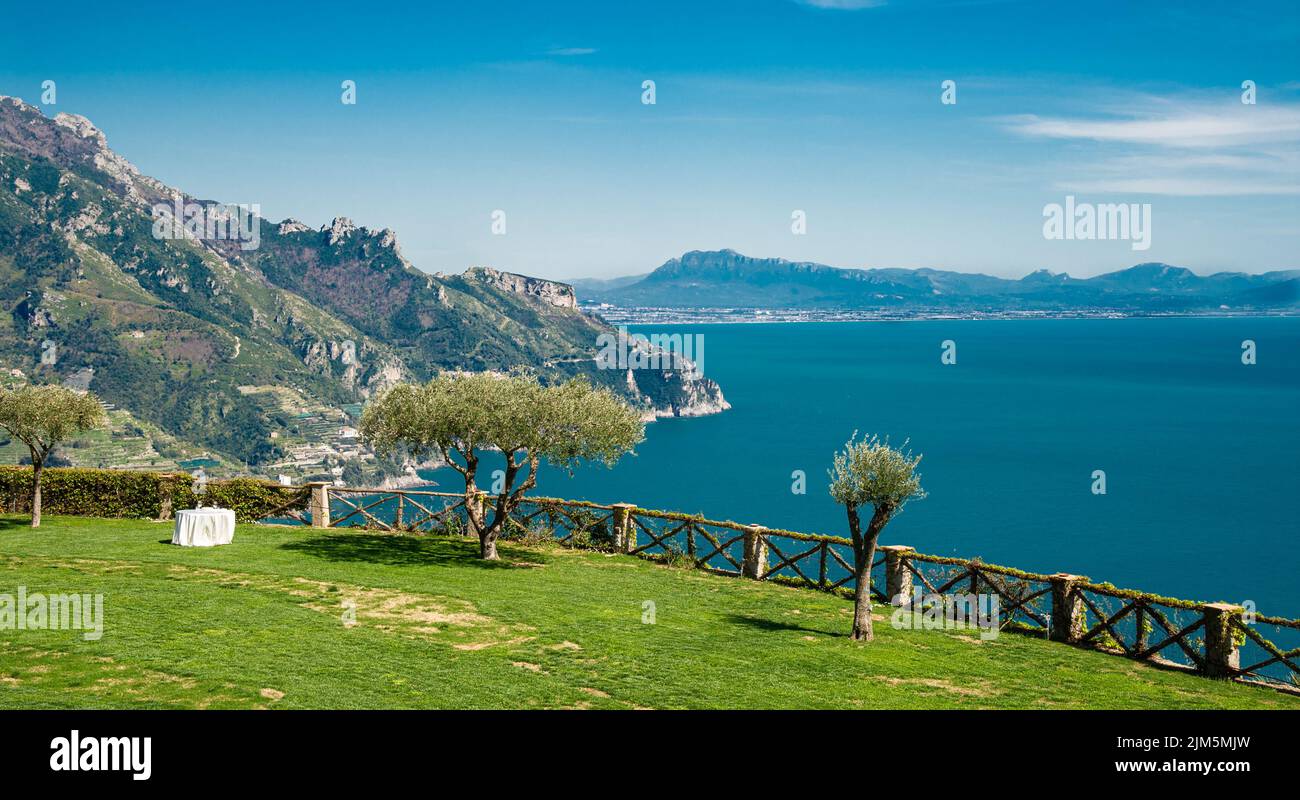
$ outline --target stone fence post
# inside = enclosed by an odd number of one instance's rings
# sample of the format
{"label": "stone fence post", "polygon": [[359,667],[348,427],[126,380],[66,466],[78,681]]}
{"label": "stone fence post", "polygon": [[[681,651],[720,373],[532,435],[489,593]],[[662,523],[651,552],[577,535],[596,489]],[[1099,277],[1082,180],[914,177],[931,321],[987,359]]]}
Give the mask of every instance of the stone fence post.
{"label": "stone fence post", "polygon": [[913,576],[907,564],[909,555],[915,552],[914,547],[899,545],[889,545],[878,548],[885,553],[886,595],[890,604],[897,607],[909,607],[911,603]]}
{"label": "stone fence post", "polygon": [[750,525],[744,530],[742,576],[757,580],[762,579],[768,568],[768,543],[763,533],[765,529],[760,525]]}
{"label": "stone fence post", "polygon": [[174,511],[174,495],[180,479],[176,474],[160,477],[158,484],[160,496],[158,521],[167,521],[172,519]]}
{"label": "stone fence post", "polygon": [[[160,495],[158,521],[168,521],[173,519],[178,501],[177,492],[183,487],[190,485],[194,480],[191,474],[183,472],[169,473],[161,475],[158,484],[158,488]],[[12,511],[21,509],[21,503],[11,503],[8,510]],[[26,497],[29,506],[31,497]]]}
{"label": "stone fence post", "polygon": [[309,511],[312,521],[312,527],[323,528],[329,528],[331,523],[330,516],[329,489],[330,484],[326,482],[312,482],[307,484],[311,491],[311,496],[309,504]]}
{"label": "stone fence post", "polygon": [[612,519],[612,530],[615,552],[627,554],[636,549],[637,543],[637,535],[636,528],[631,511],[636,508],[635,504],[625,503],[617,503],[612,505],[613,512]]}
{"label": "stone fence post", "polygon": [[1086,610],[1078,584],[1088,579],[1084,576],[1059,573],[1050,576],[1052,604],[1049,636],[1051,640],[1069,643],[1077,643],[1084,634],[1086,626]]}
{"label": "stone fence post", "polygon": [[1234,675],[1240,670],[1240,654],[1233,618],[1239,619],[1244,610],[1241,606],[1223,603],[1212,603],[1201,606],[1205,631],[1205,661],[1204,674],[1213,677],[1229,677]]}

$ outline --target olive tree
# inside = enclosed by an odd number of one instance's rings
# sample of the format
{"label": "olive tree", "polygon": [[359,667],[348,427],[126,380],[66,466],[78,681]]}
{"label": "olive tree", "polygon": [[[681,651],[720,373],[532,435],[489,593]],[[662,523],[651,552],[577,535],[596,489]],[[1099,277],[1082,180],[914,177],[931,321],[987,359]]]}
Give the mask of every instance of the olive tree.
{"label": "olive tree", "polygon": [[[871,615],[870,574],[880,533],[886,525],[910,500],[923,498],[925,494],[920,485],[920,475],[916,470],[922,458],[906,452],[907,442],[900,451],[874,436],[858,441],[856,431],[841,451],[836,453],[830,475],[830,493],[837,502],[845,506],[853,545],[856,584],[854,618],[851,639],[869,641],[873,639]],[[860,521],[859,508],[864,505],[872,506],[872,514],[864,532]]]}
{"label": "olive tree", "polygon": [[12,390],[0,390],[0,426],[28,447],[33,467],[32,528],[39,527],[41,521],[42,477],[45,461],[55,446],[79,433],[102,425],[106,416],[98,400],[89,393],[79,393],[57,385],[25,386]]}
{"label": "olive tree", "polygon": [[[413,455],[436,453],[462,476],[469,527],[480,539],[480,555],[486,559],[497,559],[496,540],[526,492],[535,487],[541,460],[570,469],[582,460],[600,461],[609,467],[641,441],[645,429],[636,412],[607,388],[595,388],[581,378],[548,387],[527,374],[443,374],[424,384],[398,384],[370,402],[363,413],[360,428],[363,438],[383,455],[402,445]],[[505,458],[504,477],[491,514],[478,503],[476,481],[482,450],[497,449]]]}

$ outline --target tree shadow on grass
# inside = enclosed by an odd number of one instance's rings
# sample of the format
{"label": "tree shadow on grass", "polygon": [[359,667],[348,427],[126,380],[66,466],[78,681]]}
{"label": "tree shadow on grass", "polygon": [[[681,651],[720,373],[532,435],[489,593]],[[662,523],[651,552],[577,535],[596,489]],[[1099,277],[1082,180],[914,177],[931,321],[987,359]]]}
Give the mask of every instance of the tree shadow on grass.
{"label": "tree shadow on grass", "polygon": [[731,614],[726,617],[728,622],[747,626],[765,631],[796,631],[831,636],[838,636],[839,632],[810,627],[796,623],[766,618],[735,614]]}
{"label": "tree shadow on grass", "polygon": [[394,566],[470,566],[488,569],[518,569],[509,560],[487,561],[478,557],[478,541],[443,538],[417,538],[409,536],[364,534],[357,533],[316,536],[283,544],[278,548],[336,562],[361,562]]}
{"label": "tree shadow on grass", "polygon": [[16,529],[24,529],[31,530],[30,523],[30,518],[20,518],[6,517],[0,519],[0,531],[6,531]]}

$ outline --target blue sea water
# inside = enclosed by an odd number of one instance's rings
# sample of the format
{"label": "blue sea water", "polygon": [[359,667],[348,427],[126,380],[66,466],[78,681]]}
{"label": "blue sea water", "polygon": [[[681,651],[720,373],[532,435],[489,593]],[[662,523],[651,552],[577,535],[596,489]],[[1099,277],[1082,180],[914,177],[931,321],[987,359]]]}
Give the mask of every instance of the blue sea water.
{"label": "blue sea water", "polygon": [[[646,442],[613,469],[584,465],[571,477],[559,470],[545,469],[536,493],[658,508],[809,532],[847,535],[844,514],[825,491],[832,455],[855,430],[889,437],[923,454],[922,481],[930,496],[912,504],[886,528],[880,543],[906,544],[931,554],[970,557],[1039,572],[1070,572],[1128,587],[1196,600],[1254,601],[1261,613],[1300,618],[1300,519],[1296,509],[1300,448],[1300,318],[1162,318],[1156,319],[946,321],[695,325],[661,332],[703,334],[705,374],[719,382],[734,409],[711,417],[664,420],[648,426]],[[956,342],[957,364],[941,365],[941,341]],[[1242,365],[1242,341],[1256,341],[1258,364]],[[1092,493],[1094,470],[1105,470],[1106,494]],[[796,469],[807,474],[806,494],[792,492]],[[441,470],[435,477],[447,487],[455,486],[456,474]]]}

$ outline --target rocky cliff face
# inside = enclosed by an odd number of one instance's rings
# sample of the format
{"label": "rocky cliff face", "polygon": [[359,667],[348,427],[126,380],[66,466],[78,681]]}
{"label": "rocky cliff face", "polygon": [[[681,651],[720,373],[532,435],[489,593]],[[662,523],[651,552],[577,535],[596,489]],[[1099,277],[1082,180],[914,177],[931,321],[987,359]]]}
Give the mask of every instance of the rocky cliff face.
{"label": "rocky cliff face", "polygon": [[728,407],[716,383],[690,370],[641,371],[631,383],[614,371],[600,369],[595,360],[599,336],[613,331],[602,321],[577,309],[575,293],[570,285],[475,266],[458,275],[421,273],[402,257],[398,240],[391,230],[372,231],[340,217],[318,231],[292,220],[264,228],[261,248],[243,257],[273,283],[305,298],[367,335],[407,355],[403,361],[409,375],[419,380],[439,370],[502,370],[528,364],[559,378],[580,375],[621,391],[648,418],[713,413]]}
{"label": "rocky cliff face", "polygon": [[39,109],[14,97],[0,96],[0,139],[6,151],[30,158],[46,159],[56,164],[94,170],[102,174],[117,192],[131,199],[153,201],[167,197],[172,191],[160,182],[142,175],[133,165],[109,149],[105,135],[85,117],[61,112],[51,120],[45,117]]}
{"label": "rocky cliff face", "polygon": [[619,390],[648,415],[702,413],[725,403],[716,384],[702,377],[671,371],[640,374],[632,381],[595,365],[596,340],[609,326],[577,309],[571,286],[480,267],[453,276],[422,273],[403,257],[394,231],[366,229],[341,216],[318,230],[295,220],[248,220],[257,244],[172,225],[159,227],[158,203],[196,203],[211,220],[229,222],[226,207],[187,195],[146,176],[109,148],[105,135],[83,117],[61,114],[52,119],[17,99],[0,97],[0,296],[10,320],[0,327],[0,365],[40,381],[86,380],[98,395],[179,438],[254,465],[277,459],[293,428],[292,412],[303,407],[336,408],[358,402],[395,381],[425,378],[443,369],[501,370],[528,365],[555,379],[579,374]]}
{"label": "rocky cliff face", "polygon": [[550,305],[562,308],[577,308],[576,296],[573,287],[566,284],[504,272],[485,267],[472,267],[463,274],[466,279],[481,281],[505,291],[536,298]]}
{"label": "rocky cliff face", "polygon": [[160,237],[154,204],[189,197],[145,176],[109,148],[102,132],[84,118],[62,114],[51,120],[23,102],[4,97],[0,103],[0,299],[15,324],[0,326],[0,363],[37,381],[67,382],[80,375],[92,375],[88,387],[107,400],[183,440],[252,464],[275,458],[280,450],[270,434],[286,432],[286,415],[272,392],[281,391],[298,406],[333,407],[355,400],[387,381],[400,361],[391,348],[272,284],[243,260],[237,242],[220,242],[169,229]]}

